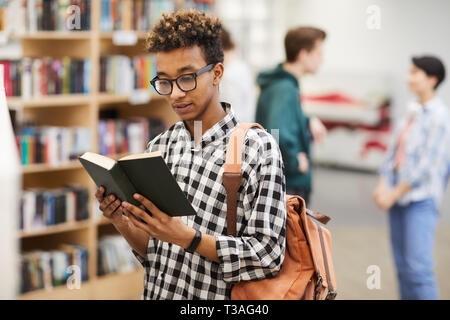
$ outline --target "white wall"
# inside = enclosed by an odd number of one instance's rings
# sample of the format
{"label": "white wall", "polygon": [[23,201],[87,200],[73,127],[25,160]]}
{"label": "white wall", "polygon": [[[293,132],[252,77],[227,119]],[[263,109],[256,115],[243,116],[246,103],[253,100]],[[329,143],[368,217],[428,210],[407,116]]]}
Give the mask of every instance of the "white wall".
{"label": "white wall", "polygon": [[[247,48],[244,56],[255,72],[271,67],[284,59],[284,35],[289,28],[301,25],[311,25],[326,29],[327,39],[325,44],[324,63],[318,75],[331,73],[338,74],[382,75],[391,78],[391,91],[393,96],[394,116],[400,114],[411,96],[405,84],[412,56],[430,53],[439,56],[447,67],[449,76],[437,92],[449,106],[450,103],[450,1],[445,0],[268,0],[217,0],[217,13],[232,30],[237,41],[246,42],[240,45]],[[380,10],[380,29],[368,29],[367,24],[370,15],[367,10],[370,5],[376,5]],[[263,42],[254,39],[250,36],[257,33],[251,30],[259,30],[265,34]],[[305,84],[309,78],[304,78]]]}

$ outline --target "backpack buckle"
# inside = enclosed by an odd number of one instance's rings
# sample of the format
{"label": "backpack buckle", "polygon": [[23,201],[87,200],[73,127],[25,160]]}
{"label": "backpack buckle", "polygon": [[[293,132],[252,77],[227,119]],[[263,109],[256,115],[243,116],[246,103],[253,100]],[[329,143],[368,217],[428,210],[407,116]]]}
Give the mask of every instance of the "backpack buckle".
{"label": "backpack buckle", "polygon": [[329,290],[325,299],[326,300],[333,300],[335,299],[337,295],[337,291],[333,290],[330,291]]}
{"label": "backpack buckle", "polygon": [[322,285],[323,279],[321,275],[319,273],[318,275],[318,279],[315,285],[314,294],[315,300],[317,300],[321,297],[319,297],[321,289],[322,289]]}

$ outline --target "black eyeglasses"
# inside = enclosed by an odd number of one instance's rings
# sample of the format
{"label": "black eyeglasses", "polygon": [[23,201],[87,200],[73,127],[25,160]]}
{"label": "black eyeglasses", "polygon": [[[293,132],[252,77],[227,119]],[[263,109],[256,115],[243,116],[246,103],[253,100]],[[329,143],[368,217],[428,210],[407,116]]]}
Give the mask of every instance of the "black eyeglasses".
{"label": "black eyeglasses", "polygon": [[189,73],[183,74],[174,79],[167,79],[155,77],[150,82],[156,91],[161,95],[171,95],[173,88],[173,82],[175,82],[180,90],[184,92],[188,92],[196,89],[197,83],[197,77],[203,73],[210,71],[214,66],[216,64],[210,64],[205,67],[194,73]]}

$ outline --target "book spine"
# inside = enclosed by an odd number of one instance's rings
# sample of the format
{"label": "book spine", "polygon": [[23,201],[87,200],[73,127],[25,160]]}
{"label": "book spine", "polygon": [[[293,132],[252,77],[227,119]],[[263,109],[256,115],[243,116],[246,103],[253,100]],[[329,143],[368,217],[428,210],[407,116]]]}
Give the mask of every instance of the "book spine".
{"label": "book spine", "polygon": [[7,61],[3,63],[4,67],[4,71],[3,80],[4,84],[5,94],[7,97],[12,95],[11,89],[10,76],[10,68],[11,62]]}
{"label": "book spine", "polygon": [[115,120],[108,120],[107,123],[107,136],[106,140],[108,144],[108,153],[109,155],[113,155],[117,154],[116,141],[116,137]]}
{"label": "book spine", "polygon": [[22,61],[22,87],[21,89],[22,93],[22,97],[23,99],[27,99],[31,98],[32,94],[32,63],[31,59],[25,57]]}

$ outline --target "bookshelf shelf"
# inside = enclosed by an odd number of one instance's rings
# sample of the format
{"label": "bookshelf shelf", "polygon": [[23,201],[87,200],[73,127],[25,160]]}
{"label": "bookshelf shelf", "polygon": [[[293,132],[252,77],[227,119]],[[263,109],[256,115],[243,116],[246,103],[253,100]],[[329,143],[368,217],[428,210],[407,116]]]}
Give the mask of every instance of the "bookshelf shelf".
{"label": "bookshelf shelf", "polygon": [[40,164],[35,164],[23,165],[22,167],[24,175],[25,174],[39,173],[56,171],[67,170],[79,169],[82,168],[82,167],[78,160],[74,160],[67,163],[58,165]]}
{"label": "bookshelf shelf", "polygon": [[92,288],[95,283],[91,280],[82,283],[79,289],[70,290],[66,286],[62,286],[54,287],[50,289],[42,289],[36,290],[22,294],[19,298],[21,300],[81,300],[90,299],[91,297]]}
{"label": "bookshelf shelf", "polygon": [[92,99],[91,95],[81,94],[64,94],[60,95],[51,95],[39,97],[34,97],[30,99],[23,99],[20,97],[8,97],[7,101],[9,108],[32,108],[53,107],[57,106],[64,107],[69,106],[84,105],[90,103]]}
{"label": "bookshelf shelf", "polygon": [[[116,94],[104,93],[100,93],[98,96],[98,103],[101,104],[128,104],[130,101],[130,95],[128,94]],[[151,93],[150,96],[150,102],[154,100],[160,100],[165,99],[165,98],[155,93]]]}
{"label": "bookshelf shelf", "polygon": [[16,35],[11,35],[10,37],[15,39],[26,40],[83,40],[87,40],[92,37],[92,33],[89,31],[69,31],[65,32],[61,31],[37,31],[39,32]]}
{"label": "bookshelf shelf", "polygon": [[[38,98],[24,99],[15,96],[7,97],[7,101],[9,109],[24,108],[34,108],[57,107],[66,107],[89,104],[93,100],[92,95],[80,94],[63,94],[61,95],[53,95],[43,96]],[[125,94],[99,93],[97,97],[98,104],[128,104],[130,101],[130,94]],[[150,101],[166,99],[155,93],[150,93]]]}
{"label": "bookshelf shelf", "polygon": [[142,294],[144,278],[144,271],[142,267],[139,267],[138,270],[127,273],[120,273],[104,275],[96,278],[95,285],[92,290],[96,300],[99,296],[103,299],[110,299],[114,300],[121,299],[121,300],[140,299]]}
{"label": "bookshelf shelf", "polygon": [[21,295],[19,299],[24,300],[64,300],[109,299],[114,300],[125,299],[129,300],[133,299],[136,300],[140,299],[142,293],[144,272],[141,266],[138,270],[127,273],[120,273],[104,275],[81,283],[80,289],[69,290],[66,286],[61,286],[48,289],[42,289],[29,292]]}
{"label": "bookshelf shelf", "polygon": [[67,232],[74,231],[82,229],[87,228],[91,225],[89,221],[79,221],[77,222],[63,223],[52,226],[48,226],[40,230],[22,231],[19,232],[19,238],[28,238],[53,234]]}
{"label": "bookshelf shelf", "polygon": [[[128,30],[127,32],[134,33],[136,34],[138,40],[144,40],[146,37],[147,33],[143,31]],[[100,38],[103,39],[113,39],[114,35],[114,32],[101,32],[100,34]]]}

